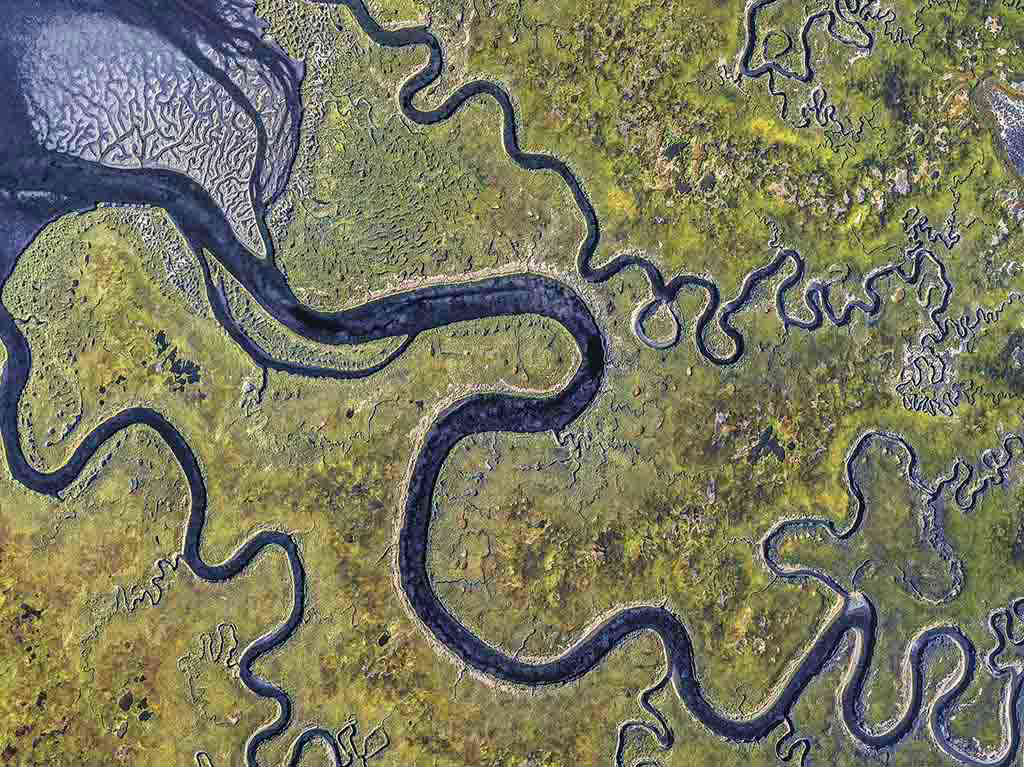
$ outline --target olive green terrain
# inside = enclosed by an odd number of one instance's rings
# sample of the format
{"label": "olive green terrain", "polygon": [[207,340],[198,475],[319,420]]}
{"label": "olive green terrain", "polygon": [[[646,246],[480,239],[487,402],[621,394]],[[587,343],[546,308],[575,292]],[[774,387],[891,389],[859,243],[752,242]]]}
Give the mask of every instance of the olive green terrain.
{"label": "olive green terrain", "polygon": [[[459,444],[442,471],[430,548],[434,584],[452,611],[482,638],[529,658],[555,654],[616,605],[665,602],[683,618],[693,638],[702,685],[720,708],[750,715],[768,698],[836,604],[824,587],[774,579],[760,558],[759,541],[779,519],[803,516],[848,520],[853,508],[843,477],[848,449],[866,429],[898,431],[917,449],[926,481],[948,473],[958,455],[972,464],[1022,425],[1024,323],[1018,302],[962,339],[945,340],[955,379],[975,387],[946,414],[922,404],[947,385],[899,384],[938,293],[886,281],[879,320],[784,334],[773,305],[775,279],[734,322],[747,338],[747,356],[735,367],[712,367],[697,352],[691,337],[705,294],[685,291],[677,301],[685,335],[678,347],[656,352],[632,335],[631,314],[649,296],[641,272],[628,271],[601,285],[584,284],[575,268],[583,221],[556,175],[520,171],[502,151],[498,106],[480,99],[440,126],[414,127],[399,113],[396,88],[427,59],[424,50],[384,51],[366,38],[344,9],[284,0],[259,2],[273,38],[307,66],[302,147],[288,192],[270,216],[281,264],[301,299],[321,309],[343,308],[416,283],[531,270],[571,283],[589,303],[609,341],[607,380],[592,408],[561,435],[485,435]],[[263,763],[281,764],[291,740],[309,723],[359,727],[354,741],[368,765],[603,765],[612,763],[618,723],[641,716],[636,695],[663,675],[663,651],[653,636],[640,636],[576,684],[536,691],[502,687],[468,672],[434,644],[407,610],[393,578],[395,526],[413,450],[433,417],[472,389],[555,390],[579,362],[571,339],[555,324],[535,317],[467,323],[426,333],[388,369],[362,382],[322,382],[261,370],[231,340],[208,309],[198,265],[163,213],[103,207],[51,225],[26,252],[2,296],[32,345],[34,370],[20,408],[26,454],[39,469],[62,465],[83,435],[107,416],[136,403],[157,408],[178,426],[200,458],[211,499],[203,555],[218,562],[256,529],[285,529],[299,538],[308,575],[307,619],[294,637],[253,669],[291,693],[296,709],[289,733],[261,750]],[[813,28],[816,74],[812,86],[777,83],[789,102],[785,119],[766,82],[736,76],[746,32],[742,5],[718,0],[478,0],[384,1],[371,8],[383,24],[428,23],[446,46],[446,74],[419,99],[433,106],[467,78],[502,82],[516,101],[524,149],[555,153],[578,174],[603,223],[598,264],[625,250],[643,251],[666,273],[709,274],[727,298],[783,244],[803,254],[810,276],[832,280],[836,303],[861,295],[864,274],[901,257],[910,223],[925,215],[938,232],[952,212],[960,241],[930,244],[954,284],[948,318],[998,305],[1022,286],[1015,263],[1024,199],[978,87],[1013,73],[1024,37],[1024,12],[1010,4],[896,0],[894,21],[863,57]],[[240,650],[287,615],[291,589],[284,558],[273,552],[230,584],[203,584],[178,565],[188,490],[166,448],[146,431],[134,428],[106,446],[59,503],[27,491],[0,473],[0,764],[241,765],[245,740],[275,709],[242,688],[236,669]],[[785,539],[779,559],[816,566],[870,596],[881,622],[864,718],[878,727],[903,710],[901,663],[909,637],[936,622],[959,624],[983,654],[993,643],[987,613],[1024,594],[1024,490],[1015,471],[966,515],[950,502],[931,515],[887,452],[874,448],[853,466],[869,504],[862,529],[844,544],[815,534]],[[797,735],[811,739],[810,764],[945,764],[924,725],[889,754],[858,749],[838,718],[835,693],[847,666],[849,647],[793,709]],[[631,735],[624,763],[656,758],[669,765],[776,764],[775,735],[757,745],[731,745],[702,730],[669,689],[654,699],[677,733],[674,749],[661,753],[652,738]],[[336,350],[300,341],[276,326],[224,271],[233,314],[275,357],[359,368],[387,356],[397,341]],[[998,748],[1000,683],[982,669],[950,719],[952,732]],[[759,16],[761,29],[786,29],[795,39],[808,11],[786,1]],[[800,106],[822,85],[840,123],[801,126]],[[929,653],[928,695],[957,667],[949,647]],[[326,763],[328,754],[313,747],[302,764]],[[729,340],[710,330],[709,345],[727,353]]]}

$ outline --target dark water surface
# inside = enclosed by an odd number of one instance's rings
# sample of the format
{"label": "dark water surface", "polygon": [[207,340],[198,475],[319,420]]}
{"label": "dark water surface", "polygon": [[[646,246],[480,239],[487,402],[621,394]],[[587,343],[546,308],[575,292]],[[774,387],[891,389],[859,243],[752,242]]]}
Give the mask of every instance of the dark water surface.
{"label": "dark water surface", "polygon": [[[874,607],[861,593],[847,592],[820,572],[783,570],[773,561],[773,545],[785,524],[764,539],[765,562],[784,578],[816,578],[836,591],[836,608],[756,716],[742,720],[719,710],[704,696],[691,640],[682,618],[663,606],[628,606],[596,624],[572,646],[544,662],[526,662],[480,639],[441,603],[428,574],[427,553],[434,490],[445,459],[460,439],[485,432],[558,433],[578,419],[598,395],[605,371],[606,341],[585,301],[568,286],[543,275],[522,274],[417,288],[337,312],[318,312],[298,301],[276,264],[263,218],[295,154],[276,150],[247,94],[201,51],[211,48],[246,61],[278,82],[290,115],[282,141],[298,134],[300,68],[262,40],[260,25],[224,11],[233,4],[17,0],[9,4],[10,22],[0,29],[0,64],[13,73],[32,51],[40,26],[56,15],[151,30],[221,86],[257,124],[258,152],[248,185],[269,256],[259,259],[242,243],[207,188],[186,174],[159,168],[120,169],[44,146],[25,106],[35,84],[15,77],[0,82],[0,99],[14,106],[0,131],[0,287],[10,276],[21,253],[46,224],[67,212],[106,203],[147,204],[167,210],[200,260],[214,315],[259,365],[300,375],[345,379],[373,375],[399,357],[420,333],[454,323],[501,316],[538,315],[557,321],[573,338],[581,358],[578,368],[560,392],[538,397],[496,393],[470,395],[439,415],[418,447],[401,515],[397,553],[400,585],[409,606],[429,633],[467,666],[494,679],[525,686],[564,684],[584,676],[637,632],[653,631],[664,645],[666,674],[641,696],[641,706],[657,723],[627,722],[620,727],[616,759],[622,758],[626,736],[636,728],[654,736],[664,749],[673,745],[673,731],[649,698],[670,683],[688,712],[714,733],[732,741],[757,741],[784,724],[801,693],[834,655],[847,635],[855,639],[852,663],[840,689],[842,719],[851,735],[866,746],[882,749],[911,732],[923,708],[924,650],[935,641],[954,644],[963,659],[958,676],[931,705],[929,720],[937,742],[948,753],[970,764],[982,763],[956,751],[944,731],[942,716],[975,675],[976,650],[956,627],[933,628],[913,639],[903,665],[909,685],[904,715],[882,732],[868,731],[861,718],[860,699],[873,654],[877,621]],[[699,353],[715,364],[732,364],[744,356],[744,338],[729,320],[748,305],[757,286],[793,268],[776,293],[776,308],[784,326],[807,330],[849,323],[856,312],[873,317],[882,309],[875,283],[890,275],[915,283],[930,252],[917,248],[907,263],[875,270],[863,282],[867,298],[833,309],[826,283],[812,282],[802,295],[806,320],[788,314],[785,296],[803,278],[804,262],[798,253],[787,249],[748,276],[736,298],[722,305],[718,286],[704,277],[682,274],[666,282],[656,265],[638,256],[621,256],[598,268],[592,262],[600,240],[597,216],[574,174],[560,159],[519,149],[516,118],[509,95],[494,83],[479,81],[463,85],[435,110],[416,108],[415,96],[439,77],[443,55],[437,39],[421,26],[389,31],[379,26],[360,0],[343,3],[367,35],[383,47],[425,46],[430,62],[402,85],[397,99],[406,118],[424,125],[449,119],[471,98],[490,97],[502,108],[504,150],[520,168],[558,173],[572,193],[587,229],[577,257],[581,276],[596,284],[634,266],[646,274],[653,298],[636,313],[634,329],[641,340],[657,348],[676,344],[682,331],[672,303],[682,289],[697,287],[708,295],[694,335]],[[288,693],[252,672],[256,659],[285,643],[303,620],[307,576],[294,538],[282,532],[258,532],[224,562],[211,564],[202,557],[201,542],[208,504],[206,485],[194,452],[177,427],[150,408],[127,408],[90,431],[64,466],[46,474],[28,464],[19,436],[18,407],[31,371],[32,351],[7,308],[0,304],[0,338],[8,354],[0,386],[0,430],[11,475],[31,490],[55,496],[74,482],[99,448],[122,429],[143,423],[168,445],[188,483],[191,504],[181,556],[198,578],[219,583],[237,576],[267,547],[278,547],[289,557],[293,602],[285,621],[247,647],[239,662],[240,679],[249,690],[278,704],[277,718],[251,735],[246,746],[246,764],[256,765],[259,746],[283,733],[291,721],[292,703]],[[360,371],[317,368],[276,360],[258,347],[232,319],[224,294],[214,283],[205,253],[213,254],[275,320],[306,339],[328,344],[349,345],[387,338],[404,338],[398,349],[378,365]],[[324,728],[310,728],[292,744],[290,762],[296,765],[306,744],[322,739],[339,765],[352,758],[337,735]],[[871,433],[858,442],[847,459],[848,486],[860,505],[857,520],[849,530],[829,529],[838,538],[855,533],[864,505],[851,465],[872,440],[894,438]],[[669,308],[676,330],[668,340],[649,339],[643,325],[663,305]],[[733,350],[720,354],[706,344],[705,332],[714,318]],[[1007,764],[1018,748],[1017,716],[1010,715],[1007,757],[991,763]],[[1022,679],[1016,673],[1010,682],[1015,702]]]}

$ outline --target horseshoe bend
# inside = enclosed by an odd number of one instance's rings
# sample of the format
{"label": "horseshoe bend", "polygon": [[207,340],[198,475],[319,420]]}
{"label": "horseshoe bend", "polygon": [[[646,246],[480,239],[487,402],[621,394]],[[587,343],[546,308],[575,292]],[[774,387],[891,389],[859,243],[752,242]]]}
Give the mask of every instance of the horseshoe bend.
{"label": "horseshoe bend", "polygon": [[6,0],[0,47],[6,117],[0,129],[0,428],[7,471],[0,487],[0,621],[3,633],[0,760],[3,764],[493,764],[1013,764],[1020,759],[1024,570],[1021,290],[1015,252],[1021,236],[1012,57],[1024,31],[1019,10],[941,2],[710,3],[375,3],[352,0]]}

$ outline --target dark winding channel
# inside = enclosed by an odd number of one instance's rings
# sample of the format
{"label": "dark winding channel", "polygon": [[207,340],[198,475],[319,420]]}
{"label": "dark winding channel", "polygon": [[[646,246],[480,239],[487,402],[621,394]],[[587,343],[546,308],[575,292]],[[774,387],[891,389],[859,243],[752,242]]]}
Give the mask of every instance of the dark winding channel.
{"label": "dark winding channel", "polygon": [[[813,52],[810,42],[811,31],[818,22],[824,22],[826,30],[835,41],[862,52],[869,52],[873,49],[875,38],[864,22],[870,19],[886,18],[885,13],[870,0],[833,0],[831,8],[826,7],[805,17],[800,33],[800,59],[803,71],[796,71],[778,62],[794,51],[794,40],[785,30],[773,30],[762,39],[761,51],[763,62],[757,66],[750,66],[757,54],[758,30],[758,15],[766,8],[779,2],[779,0],[754,0],[747,5],[745,20],[746,26],[746,42],[739,61],[739,75],[752,79],[759,79],[767,74],[769,91],[773,96],[780,98],[780,115],[784,120],[788,113],[788,95],[777,88],[775,76],[803,84],[810,84],[815,78]],[[786,45],[773,56],[768,55],[772,34],[782,35]],[[850,25],[857,30],[862,40],[847,38],[841,34],[838,27],[840,22]]]}
{"label": "dark winding channel", "polygon": [[[107,204],[146,204],[167,210],[200,260],[211,305],[219,322],[259,365],[296,374],[344,379],[371,375],[397,359],[420,333],[454,323],[492,317],[534,314],[556,321],[574,338],[581,364],[562,389],[545,397],[492,393],[471,395],[441,412],[420,445],[408,481],[397,546],[398,579],[409,606],[432,636],[469,668],[499,681],[528,686],[564,684],[590,673],[609,654],[640,631],[656,632],[664,647],[667,673],[641,696],[641,705],[658,723],[628,722],[621,726],[615,760],[621,761],[627,734],[637,728],[654,735],[663,749],[673,745],[673,730],[649,700],[670,683],[690,714],[715,734],[734,741],[758,741],[785,724],[792,735],[789,714],[804,689],[833,657],[848,634],[855,638],[856,652],[841,687],[842,719],[855,739],[872,748],[889,747],[911,731],[923,706],[923,649],[940,637],[958,644],[964,660],[958,683],[932,704],[936,721],[974,676],[974,646],[954,628],[934,629],[914,639],[906,660],[912,686],[903,717],[883,733],[870,732],[861,722],[860,701],[875,642],[876,613],[867,598],[830,582],[837,595],[836,607],[807,650],[754,717],[739,719],[721,711],[704,695],[690,637],[682,618],[663,606],[626,607],[596,625],[557,657],[541,662],[527,662],[476,637],[437,597],[426,564],[435,485],[446,457],[461,439],[484,432],[557,433],[574,422],[598,396],[605,370],[605,339],[586,303],[569,287],[549,277],[524,274],[418,288],[337,312],[316,312],[298,301],[272,257],[257,259],[240,242],[205,188],[174,171],[113,169],[38,147],[14,113],[5,129],[0,157],[0,289],[9,279],[21,254],[43,227],[64,213]],[[398,101],[408,120],[428,125],[451,118],[471,97],[490,96],[502,108],[504,149],[521,168],[557,172],[574,196],[587,228],[578,256],[579,271],[589,282],[601,282],[632,266],[645,271],[653,298],[634,318],[638,336],[655,346],[667,345],[648,338],[642,326],[660,306],[669,306],[676,323],[675,343],[681,331],[672,303],[682,288],[697,287],[709,296],[694,333],[699,352],[715,364],[734,364],[744,353],[743,336],[729,322],[749,302],[756,288],[792,264],[794,272],[779,286],[775,303],[784,325],[807,330],[850,323],[855,311],[872,317],[882,309],[875,283],[891,274],[916,283],[928,251],[921,246],[906,254],[909,271],[899,264],[876,270],[863,282],[869,300],[852,301],[837,311],[832,305],[827,284],[812,281],[803,296],[808,318],[789,316],[784,297],[803,277],[804,262],[795,251],[781,250],[769,264],[750,273],[738,296],[721,307],[719,289],[711,279],[685,274],[666,282],[655,265],[638,256],[619,256],[600,268],[591,264],[599,239],[598,219],[579,182],[564,162],[548,155],[523,153],[518,144],[516,118],[507,92],[490,82],[464,84],[434,110],[414,107],[415,95],[435,81],[442,70],[442,50],[436,38],[423,27],[384,30],[359,0],[344,0],[357,22],[376,43],[389,47],[426,46],[429,63],[402,85]],[[26,460],[19,433],[18,406],[31,372],[32,351],[8,309],[0,304],[0,338],[8,354],[0,383],[0,425],[7,463],[14,478],[34,491],[56,497],[75,480],[102,445],[124,428],[141,424],[155,431],[169,448],[188,483],[190,504],[181,557],[195,575],[208,582],[226,582],[243,571],[264,548],[277,547],[288,557],[294,594],[290,612],[280,625],[251,643],[238,660],[241,680],[256,695],[277,702],[278,716],[251,735],[245,748],[247,765],[257,765],[259,746],[285,732],[292,718],[292,700],[285,691],[254,673],[253,663],[291,637],[304,618],[306,575],[296,541],[285,532],[259,531],[221,564],[204,560],[201,546],[208,505],[207,489],[197,457],[180,431],[160,413],[150,408],[130,408],[101,423],[82,440],[67,463],[52,472],[39,472]],[[276,360],[255,344],[235,322],[207,261],[212,254],[279,323],[306,339],[347,346],[391,337],[404,340],[383,362],[363,370],[316,368]],[[115,12],[139,25],[171,24],[154,3],[137,0],[117,4],[116,11],[86,0],[46,0],[65,9]],[[306,744],[322,739],[339,765],[353,759],[338,734],[320,727],[305,730],[292,745],[288,762],[297,765]],[[715,316],[734,350],[719,356],[704,341],[705,330]],[[198,11],[190,21],[207,37],[218,34],[217,24]],[[6,67],[18,45],[0,30],[0,54]],[[5,103],[21,103],[18,82],[0,84]],[[174,33],[174,43],[194,57],[202,57],[185,33]],[[822,577],[812,571],[780,571],[781,578]],[[258,212],[264,214],[267,197],[253,180]],[[274,58],[242,33],[251,54]],[[862,507],[864,502],[850,472],[848,482]],[[265,130],[258,135],[260,155],[267,151]],[[221,81],[228,81],[206,60],[203,66]],[[183,9],[203,9],[200,3],[183,2]],[[1014,723],[1011,756],[1019,735]],[[863,444],[848,458],[848,471]],[[236,87],[232,97],[246,99]]]}

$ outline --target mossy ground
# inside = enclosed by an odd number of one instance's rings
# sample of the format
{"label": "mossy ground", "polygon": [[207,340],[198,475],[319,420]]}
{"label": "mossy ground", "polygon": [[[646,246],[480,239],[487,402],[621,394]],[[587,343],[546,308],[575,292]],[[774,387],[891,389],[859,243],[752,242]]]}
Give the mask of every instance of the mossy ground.
{"label": "mossy ground", "polygon": [[[846,520],[851,508],[842,477],[848,447],[867,428],[898,431],[917,447],[926,479],[946,472],[957,454],[973,460],[1020,426],[1012,340],[1022,327],[1017,305],[983,326],[958,361],[958,375],[986,392],[947,417],[909,411],[895,389],[905,348],[925,329],[927,294],[891,281],[880,320],[812,333],[782,333],[765,291],[735,323],[748,336],[748,357],[734,369],[709,367],[688,340],[703,295],[681,295],[688,339],[666,353],[646,349],[630,333],[630,315],[647,290],[638,272],[590,287],[574,276],[581,221],[557,177],[518,170],[501,151],[497,107],[482,101],[442,126],[412,130],[394,105],[397,85],[424,60],[422,51],[390,52],[373,47],[341,9],[267,1],[272,34],[309,64],[306,138],[278,231],[280,259],[300,297],[322,309],[355,305],[374,293],[427,279],[531,268],[571,282],[594,308],[611,344],[606,386],[592,408],[561,437],[488,435],[461,444],[444,466],[430,560],[438,589],[452,610],[485,639],[532,657],[556,652],[615,604],[668,601],[693,633],[702,683],[717,705],[749,714],[756,710],[810,641],[834,601],[823,589],[772,580],[754,544],[778,519],[805,514]],[[255,669],[293,693],[296,723],[261,756],[273,764],[305,723],[358,724],[357,746],[379,725],[391,741],[372,764],[607,764],[618,722],[637,716],[636,694],[662,674],[661,650],[651,638],[639,638],[578,684],[547,691],[506,690],[464,673],[412,621],[393,583],[391,548],[404,479],[418,436],[443,405],[477,387],[552,389],[578,361],[569,338],[552,323],[527,318],[466,324],[424,334],[401,360],[368,381],[322,384],[272,372],[260,397],[262,375],[196,300],[194,264],[169,279],[163,251],[140,237],[138,218],[159,213],[103,209],[54,224],[25,254],[3,296],[33,346],[34,370],[21,411],[26,451],[39,468],[59,466],[93,424],[140,401],[161,411],[183,431],[201,459],[212,501],[203,554],[220,561],[256,528],[276,527],[298,535],[309,575],[308,619],[293,639]],[[710,273],[730,298],[748,271],[772,258],[773,221],[784,243],[801,251],[812,275],[849,274],[833,292],[859,296],[862,275],[900,255],[905,211],[916,206],[937,228],[955,204],[964,236],[952,250],[935,245],[955,285],[949,316],[1000,303],[1014,289],[1020,189],[970,92],[981,74],[1011,67],[1024,18],[1008,6],[898,2],[896,16],[915,44],[880,35],[872,55],[854,60],[819,28],[811,36],[830,97],[848,121],[872,120],[860,141],[833,147],[823,129],[783,120],[765,82],[730,78],[744,34],[742,7],[721,3],[481,2],[466,5],[393,3],[373,8],[386,21],[429,18],[447,46],[450,71],[424,99],[435,103],[466,77],[494,77],[514,93],[527,148],[555,152],[579,173],[603,222],[601,261],[625,247],[644,249],[666,272]],[[110,445],[60,504],[4,481],[0,491],[0,632],[0,760],[14,764],[190,764],[204,750],[215,765],[239,764],[246,737],[273,709],[242,689],[224,644],[229,623],[241,647],[277,623],[289,606],[284,560],[270,554],[244,576],[220,587],[199,583],[180,567],[152,585],[181,543],[185,487],[166,451],[141,428]],[[813,538],[788,541],[781,553],[846,579],[870,558],[861,586],[880,610],[880,636],[865,718],[879,724],[900,711],[904,694],[898,664],[909,636],[934,622],[955,622],[985,651],[987,612],[1020,594],[1022,503],[1019,487],[995,488],[970,515],[949,508],[943,519],[948,542],[964,563],[964,589],[938,607],[914,598],[900,574],[936,595],[949,585],[949,570],[919,538],[919,499],[894,477],[890,457],[872,452],[858,469],[871,505],[862,530],[847,546]],[[804,695],[793,716],[798,732],[811,738],[813,764],[860,764],[880,757],[858,751],[837,719],[834,695],[846,662],[841,660]],[[669,691],[656,701],[674,723],[677,746],[659,758],[672,765],[775,763],[774,738],[753,746],[728,745],[701,730]],[[235,314],[276,354],[323,364],[364,365],[394,346],[325,350],[289,337],[233,288]],[[992,709],[1000,690],[981,672],[952,728],[994,746],[1001,738]],[[923,726],[888,759],[894,766],[938,763],[937,754]],[[949,649],[935,652],[929,690],[956,668]],[[803,14],[782,3],[764,28],[799,27]],[[785,454],[750,457],[768,428]],[[626,753],[631,764],[654,745],[637,737]],[[811,90],[788,87],[794,111]]]}

